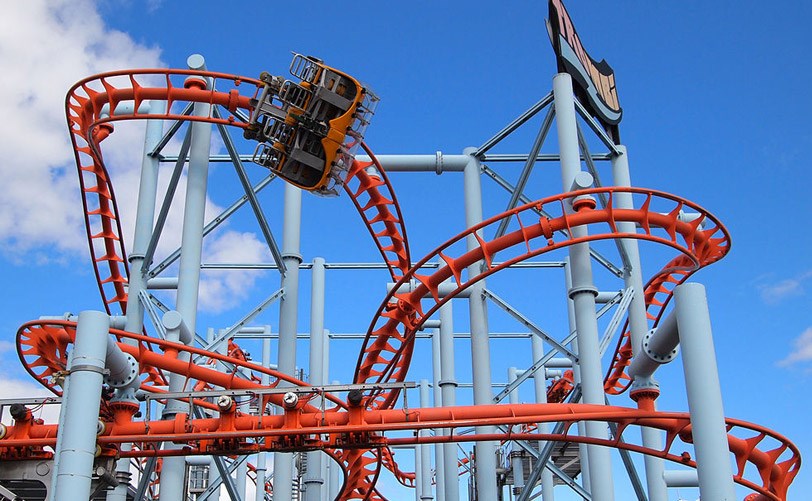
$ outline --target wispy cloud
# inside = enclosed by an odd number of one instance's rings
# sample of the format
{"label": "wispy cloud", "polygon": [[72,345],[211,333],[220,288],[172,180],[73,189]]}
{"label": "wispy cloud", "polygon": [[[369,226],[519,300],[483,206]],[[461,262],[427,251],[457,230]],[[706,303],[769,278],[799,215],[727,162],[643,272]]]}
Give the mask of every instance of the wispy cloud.
{"label": "wispy cloud", "polygon": [[[33,265],[72,264],[86,259],[87,247],[80,194],[69,135],[65,123],[64,101],[66,92],[75,82],[90,75],[110,70],[167,66],[160,60],[160,49],[139,44],[127,34],[107,27],[97,10],[97,4],[90,0],[30,0],[8,4],[0,17],[0,61],[4,70],[0,73],[0,112],[6,119],[0,127],[0,148],[4,153],[0,174],[6,188],[0,191],[0,258]],[[116,193],[125,243],[131,247],[135,216],[143,142],[143,124],[118,123],[113,134],[104,142],[104,155]],[[257,274],[234,272],[204,279],[201,306],[220,311],[237,304],[254,282]],[[248,260],[260,255],[261,246],[253,234],[231,232],[226,229],[208,237],[205,245],[210,252],[223,256],[241,256]],[[183,211],[176,206],[170,214],[156,255],[165,255],[180,244]],[[178,185],[175,202],[182,202],[187,179],[184,175]],[[207,199],[206,214],[209,219],[223,209]],[[162,170],[161,188],[165,189],[169,173]],[[213,144],[214,151],[223,145],[215,133]],[[149,8],[159,8],[161,1],[151,0]]]}
{"label": "wispy cloud", "polygon": [[6,353],[7,352],[12,351],[16,348],[15,344],[8,341],[2,340],[0,340],[0,354]]}
{"label": "wispy cloud", "polygon": [[775,304],[780,302],[787,298],[805,294],[804,284],[812,278],[812,270],[808,270],[794,277],[771,283],[764,283],[757,285],[760,294],[763,301],[769,304]]}
{"label": "wispy cloud", "polygon": [[778,362],[778,366],[785,367],[799,363],[812,361],[812,327],[810,327],[805,330],[793,341],[794,349],[786,358]]}
{"label": "wispy cloud", "polygon": [[85,252],[82,214],[72,150],[65,122],[64,100],[67,89],[75,82],[89,75],[114,69],[160,65],[160,50],[137,44],[127,34],[107,28],[98,14],[94,3],[86,0],[32,0],[5,5],[0,21],[0,59],[3,69],[0,73],[0,86],[3,90],[0,107],[4,125],[0,125],[0,148],[5,155],[0,170],[5,188],[0,193],[0,248],[5,254],[20,255],[46,247],[61,254],[79,255]]}
{"label": "wispy cloud", "polygon": [[[24,398],[53,396],[52,393],[40,385],[29,380],[18,379],[11,377],[7,374],[0,372],[3,382],[0,386],[0,399],[26,397]],[[60,405],[56,404],[45,405],[34,410],[35,417],[44,419],[47,423],[56,424],[58,421]],[[5,412],[3,420],[5,424],[10,424],[10,415]]]}

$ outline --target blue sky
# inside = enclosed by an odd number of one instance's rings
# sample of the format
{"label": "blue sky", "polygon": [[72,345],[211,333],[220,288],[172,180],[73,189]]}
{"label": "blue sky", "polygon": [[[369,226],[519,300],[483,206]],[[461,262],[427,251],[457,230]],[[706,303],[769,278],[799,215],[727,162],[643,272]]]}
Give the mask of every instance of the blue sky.
{"label": "blue sky", "polygon": [[[77,187],[62,107],[65,91],[77,79],[105,70],[151,66],[183,67],[189,53],[204,53],[210,70],[253,76],[263,70],[285,73],[292,51],[315,55],[368,83],[382,99],[366,140],[377,153],[460,153],[464,147],[478,145],[549,91],[556,67],[544,27],[545,2],[411,2],[388,5],[377,2],[311,4],[306,10],[292,3],[123,1],[98,4],[83,2],[29,2],[9,8],[0,23],[1,108],[7,118],[0,139],[7,160],[0,167],[7,189],[0,193],[0,272],[4,278],[0,350],[8,391],[30,392],[11,345],[18,325],[37,316],[101,307],[82,236]],[[633,183],[681,195],[705,207],[722,220],[732,235],[732,251],[724,260],[695,275],[708,288],[726,415],[768,426],[792,439],[803,453],[812,449],[806,418],[812,413],[808,389],[812,374],[812,272],[809,193],[812,102],[807,89],[812,73],[806,63],[812,7],[802,2],[678,2],[571,2],[567,5],[588,52],[614,66],[624,118],[620,126],[622,142],[629,147]],[[463,229],[460,178],[428,174],[391,176],[406,215],[415,259]],[[304,260],[321,255],[336,261],[372,261],[378,259],[347,199],[305,198]],[[383,295],[384,274],[335,271],[328,274],[328,327],[335,332],[364,331]],[[211,277],[210,311],[199,324],[223,327],[240,314],[234,304],[267,296],[276,276]],[[108,157],[120,200],[134,201],[133,178],[140,148],[138,128],[119,131]],[[248,223],[237,219],[209,248],[210,257],[265,258]],[[684,411],[684,399],[679,394],[680,366],[664,368],[661,407]],[[555,172],[550,176],[539,173],[533,195],[552,195],[560,189]],[[211,191],[211,204],[226,207],[237,194],[226,182]],[[494,342],[494,381],[504,380],[504,366],[530,362],[502,360],[503,345]],[[566,314],[560,309],[535,315],[542,325],[561,330]],[[803,470],[795,482],[794,495],[812,491],[812,475]],[[563,278],[549,275],[551,305],[561,300]],[[266,194],[269,214],[282,209],[278,185]],[[504,148],[528,151],[534,130]],[[517,328],[495,313],[490,328],[502,332]],[[496,195],[485,204],[489,215],[500,212],[505,202]],[[342,291],[351,286],[365,290],[348,301]],[[306,365],[306,345],[300,345],[299,363]],[[458,330],[466,330],[460,302]],[[415,367],[414,379],[431,375]],[[279,239],[281,221],[271,219]],[[304,295],[310,275],[302,273]],[[300,331],[309,327],[303,313]],[[354,360],[355,344],[345,355]],[[511,289],[496,279],[492,286]],[[543,150],[554,151],[554,139]],[[655,260],[646,270],[656,272]]]}

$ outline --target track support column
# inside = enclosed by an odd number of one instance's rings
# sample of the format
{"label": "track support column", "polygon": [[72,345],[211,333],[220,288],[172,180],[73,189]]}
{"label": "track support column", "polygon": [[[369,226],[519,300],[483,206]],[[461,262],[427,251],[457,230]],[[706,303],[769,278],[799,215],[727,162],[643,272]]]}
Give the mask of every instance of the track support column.
{"label": "track support column", "polygon": [[[548,403],[547,399],[546,384],[546,368],[542,366],[537,370],[533,376],[536,402],[544,404]],[[541,475],[541,499],[544,501],[554,501],[554,486],[552,473],[548,468],[544,468]],[[531,338],[531,346],[533,361],[534,363],[544,357],[544,348],[542,339],[534,334]],[[549,433],[550,429],[549,423],[538,423],[538,429],[539,433],[544,434]],[[543,450],[545,442],[539,440],[538,445],[539,452]],[[532,486],[527,487],[532,489]]]}
{"label": "track support column", "polygon": [[[595,313],[595,298],[598,290],[594,287],[588,242],[569,246],[572,287],[568,293],[574,304],[583,395],[583,403],[604,405],[603,377],[600,358],[597,319]],[[572,81],[570,74],[560,73],[553,78],[553,89],[564,193],[570,191],[582,175]],[[612,501],[614,497],[610,450],[604,447],[587,446],[591,492],[594,501]],[[587,435],[594,438],[608,439],[608,429],[604,422],[586,422]],[[585,225],[571,229],[573,238],[585,236],[589,233]],[[566,210],[572,212],[572,208],[568,206]]]}
{"label": "track support column", "polygon": [[[490,360],[487,311],[484,294],[485,281],[481,280],[470,287],[469,310],[470,323],[474,405],[487,405],[493,402],[492,380]],[[478,499],[485,500],[497,499],[496,463],[496,444],[492,442],[478,441],[476,445],[476,489]],[[482,222],[481,162],[472,155],[464,170],[464,192],[466,223],[468,228]],[[466,238],[468,251],[478,248],[478,242],[472,234]],[[491,434],[496,430],[493,426],[476,427],[477,434]],[[479,274],[482,261],[471,265],[468,270],[469,276]],[[471,155],[476,148],[466,148],[463,153]]]}
{"label": "track support column", "polygon": [[[284,189],[284,211],[282,257],[286,270],[282,280],[284,295],[280,303],[278,371],[290,375],[295,375],[296,361],[299,273],[299,266],[302,261],[300,250],[300,241],[302,194],[301,189],[286,182]],[[274,471],[273,476],[274,496],[280,499],[293,499],[293,453],[274,453]]]}
{"label": "track support column", "polygon": [[687,394],[698,473],[700,495],[703,500],[734,501],[735,494],[720,385],[705,287],[698,283],[686,283],[674,288],[675,305]]}
{"label": "track support column", "polygon": [[[456,406],[456,389],[458,385],[455,376],[453,305],[453,301],[449,301],[440,308],[440,326],[439,330],[441,367],[440,380],[439,384],[441,388],[443,406]],[[436,467],[442,469],[444,482],[442,489],[444,493],[444,501],[459,501],[459,482],[457,445],[453,443],[443,443],[442,447],[443,451],[443,464]],[[449,434],[454,431],[451,429],[445,429],[445,433]],[[438,484],[438,493],[441,488]]]}
{"label": "track support column", "polygon": [[96,449],[96,441],[99,412],[110,320],[107,314],[96,311],[82,311],[79,317],[68,376],[70,380],[69,393],[65,392],[63,405],[60,411],[62,427],[59,431],[60,439],[57,450],[59,461],[54,473],[51,498],[55,501],[71,501],[77,499],[86,499],[90,498],[93,465]]}
{"label": "track support column", "polygon": [[[189,332],[195,333],[200,279],[200,270],[209,165],[211,134],[211,126],[203,122],[193,122],[190,126],[192,132],[182,232],[181,253],[179,265],[177,300],[176,309]],[[160,497],[161,501],[174,501],[182,499],[185,489],[184,485],[186,462],[184,456],[164,457],[161,475],[161,484]],[[169,391],[176,392],[182,391],[186,384],[187,377],[182,374],[169,374]],[[171,419],[179,412],[184,411],[184,404],[177,400],[169,400],[163,412],[164,419]],[[205,61],[202,56],[196,54],[188,57],[187,64],[192,70],[206,70]],[[195,103],[193,114],[199,116],[210,116],[212,106],[207,103]],[[180,338],[179,332],[173,330],[167,334],[168,340],[178,342]],[[190,354],[182,352],[177,357],[187,362]],[[196,78],[194,85],[201,85],[205,80]],[[166,448],[174,444],[165,444]]]}
{"label": "track support column", "polygon": [[[158,181],[159,158],[149,155],[161,139],[164,122],[160,120],[148,120],[146,127],[136,215],[135,231],[132,248],[128,260],[130,264],[130,275],[128,279],[128,294],[125,331],[136,333],[142,332],[144,311],[140,298],[140,292],[146,289],[146,277],[142,270],[146,250],[153,230]],[[107,501],[125,501],[130,480],[130,458],[122,458],[117,462],[116,475],[119,485],[107,493]],[[140,378],[136,378],[129,387],[116,390],[116,400],[135,401],[134,392],[140,384]],[[149,113],[162,113],[167,105],[164,101],[149,101]],[[131,444],[121,444],[121,451],[131,450]],[[132,345],[138,344],[133,340],[127,339],[124,341]]]}
{"label": "track support column", "polygon": [[[627,267],[624,268],[624,283],[627,288],[631,287],[634,292],[628,313],[633,356],[639,351],[648,328],[638,241],[632,238],[620,239],[620,244],[625,250],[628,260]],[[649,501],[668,501],[666,484],[663,479],[664,467],[663,460],[654,456],[644,455],[644,460]],[[612,169],[615,186],[631,186],[630,172],[626,146],[618,145],[619,154],[612,157]],[[651,449],[658,450],[662,449],[661,431],[642,426],[641,431],[643,445]],[[638,386],[643,391],[655,398],[658,393],[658,384],[652,379],[648,378],[644,381],[634,381],[632,391]],[[616,192],[614,198],[616,208],[633,209],[633,202],[631,193]],[[636,225],[630,222],[617,222],[618,230],[627,233],[636,233]],[[655,401],[652,397],[650,404],[656,409]]]}
{"label": "track support column", "polygon": [[[324,370],[325,364],[325,342],[324,319],[325,297],[325,262],[323,258],[318,257],[313,260],[311,294],[310,343],[309,364],[310,376],[309,380],[311,385],[318,386],[325,384]],[[323,486],[325,482],[322,472],[323,452],[319,451],[309,451],[307,455],[307,468],[305,480],[305,501],[321,501]]]}

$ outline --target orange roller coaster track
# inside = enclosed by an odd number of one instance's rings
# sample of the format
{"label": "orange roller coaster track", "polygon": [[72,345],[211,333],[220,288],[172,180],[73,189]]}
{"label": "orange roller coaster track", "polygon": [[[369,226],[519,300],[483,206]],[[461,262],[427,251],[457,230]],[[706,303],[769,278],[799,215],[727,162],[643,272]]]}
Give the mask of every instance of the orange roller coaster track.
{"label": "orange roller coaster track", "polygon": [[[325,394],[335,406],[330,409],[320,409],[308,404],[304,397],[295,408],[286,408],[284,415],[266,416],[243,415],[233,410],[221,413],[219,418],[193,419],[187,414],[179,414],[174,420],[134,421],[132,407],[112,405],[98,444],[117,453],[116,444],[133,443],[139,447],[129,452],[119,452],[124,457],[211,454],[248,454],[263,451],[296,451],[316,449],[354,451],[375,450],[394,445],[483,440],[551,440],[604,445],[652,455],[692,467],[696,466],[689,453],[675,450],[676,439],[692,444],[690,418],[686,413],[655,412],[618,407],[581,404],[524,404],[405,409],[373,409],[345,404],[340,400]],[[785,500],[788,487],[800,467],[800,453],[794,445],[781,435],[754,424],[728,419],[728,444],[737,466],[735,481],[771,499]],[[156,341],[164,353],[146,350],[120,341],[119,347],[135,357],[139,362],[227,388],[250,390],[264,388],[257,383],[181,360],[177,355],[184,351],[194,355],[208,353],[203,350],[167,341]],[[0,442],[0,448],[8,458],[23,448],[55,447],[57,427],[28,420],[15,422]],[[455,429],[498,424],[508,428],[508,432],[483,435],[452,435],[425,436],[416,434],[403,438],[388,438],[386,432],[442,428]],[[664,450],[654,450],[622,441],[623,432],[631,425],[660,429],[666,433]],[[38,321],[25,324],[18,332],[19,339],[31,339],[44,330],[60,331],[56,337],[69,344],[75,334],[76,323],[65,321]],[[568,431],[574,423],[587,420],[611,422],[619,425],[615,439],[606,440],[572,435]],[[561,434],[525,433],[522,426],[540,422],[563,422],[568,425]],[[361,492],[364,478],[357,478],[353,489],[354,469],[350,469],[344,498],[355,496],[373,497],[374,481]],[[247,361],[241,361],[241,367],[275,376],[302,387],[306,384]],[[184,443],[183,449],[160,450],[155,445],[165,441]],[[143,335],[111,330],[117,337],[144,341]],[[755,468],[760,478],[759,483],[744,477],[748,465]],[[281,394],[272,394],[274,403],[281,405]],[[247,440],[265,436],[264,444]],[[225,361],[228,356],[211,354]]]}
{"label": "orange roller coaster track", "polygon": [[[667,193],[639,188],[596,188],[544,198],[499,214],[459,234],[412,265],[402,213],[384,169],[364,143],[371,162],[354,162],[343,185],[370,232],[396,285],[380,305],[367,331],[356,366],[354,383],[372,385],[405,381],[413,353],[415,332],[444,304],[476,282],[521,261],[579,243],[628,237],[665,245],[679,252],[646,286],[645,298],[650,320],[659,321],[675,287],[700,268],[723,258],[731,243],[725,227],[704,208]],[[228,415],[224,411],[219,418],[193,419],[186,414],[167,421],[134,421],[132,408],[107,404],[102,410],[107,423],[98,443],[124,458],[183,454],[245,454],[259,451],[324,450],[345,470],[341,499],[383,499],[375,484],[383,465],[404,485],[414,486],[414,475],[400,471],[387,447],[395,445],[451,441],[494,440],[565,440],[627,449],[696,467],[689,453],[672,451],[677,440],[691,444],[689,415],[583,404],[495,405],[425,409],[394,409],[400,389],[380,388],[369,391],[358,405],[350,405],[334,395],[312,390],[335,406],[331,410],[317,409],[305,399],[281,416]],[[90,252],[101,296],[108,314],[115,302],[126,312],[128,270],[118,208],[99,144],[113,132],[113,121],[145,119],[204,122],[244,128],[248,125],[239,111],[249,112],[264,83],[255,79],[207,71],[158,69],[111,72],[85,79],[68,91],[66,110],[79,176]],[[113,329],[110,334],[138,344],[118,343],[122,350],[135,358],[146,377],[141,387],[149,391],[164,383],[163,370],[229,389],[252,391],[277,386],[282,380],[307,393],[305,382],[245,360],[147,336]],[[736,462],[735,481],[771,499],[782,500],[801,463],[797,448],[782,436],[758,426],[727,419],[730,450]],[[36,380],[58,394],[59,377],[67,368],[67,354],[75,334],[75,324],[67,321],[40,321],[24,324],[17,333],[19,360]],[[0,453],[7,460],[55,443],[57,426],[19,421],[0,440]],[[620,394],[629,386],[625,371],[631,357],[631,341],[628,332],[621,336],[604,386],[607,393]],[[387,437],[385,432],[492,425],[507,425],[510,431],[488,435],[467,435]],[[657,451],[621,441],[622,432],[631,425],[655,428],[666,432],[666,448]],[[612,422],[620,427],[616,438],[605,440],[568,434],[573,423],[586,420]],[[188,103],[207,103],[229,109],[231,116],[190,116],[177,110]],[[235,368],[229,373],[183,361],[177,355],[183,352],[226,362]],[[520,426],[550,421],[567,423],[563,434],[526,433]],[[483,235],[515,216],[517,228],[489,241]],[[235,376],[240,368],[275,378],[269,386]],[[619,209],[612,202],[618,193],[631,194],[634,208]],[[187,444],[180,450],[160,450],[155,445],[165,440]],[[143,105],[150,100],[167,101],[166,111],[156,112]],[[470,235],[478,242],[472,250],[458,252],[458,246]],[[589,225],[590,236],[574,238],[569,229]],[[428,276],[417,272],[432,260],[442,265]],[[439,286],[450,280],[456,285],[450,294],[440,295]],[[632,233],[619,230],[620,223],[633,223],[640,231]],[[748,464],[757,471],[758,481],[744,479]],[[130,442],[136,445],[130,452],[117,451],[117,444]],[[684,209],[699,214],[689,222],[679,218]],[[281,394],[270,394],[263,398],[281,406]],[[598,208],[594,197],[607,197],[606,205]],[[475,263],[483,263],[479,273],[469,272]],[[247,439],[265,437],[264,446]],[[211,406],[201,399],[192,403]],[[208,89],[199,82],[209,80]]]}

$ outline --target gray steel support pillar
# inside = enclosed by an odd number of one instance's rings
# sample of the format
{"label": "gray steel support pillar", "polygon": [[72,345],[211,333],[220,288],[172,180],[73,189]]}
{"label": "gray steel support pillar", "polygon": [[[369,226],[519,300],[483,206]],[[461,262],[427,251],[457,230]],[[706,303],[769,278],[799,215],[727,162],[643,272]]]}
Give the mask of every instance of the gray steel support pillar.
{"label": "gray steel support pillar", "polygon": [[[137,206],[134,238],[128,259],[130,266],[130,275],[128,281],[128,295],[125,331],[136,333],[142,333],[144,311],[139,296],[141,291],[146,289],[146,278],[141,270],[146,250],[152,234],[157,194],[159,159],[149,155],[161,139],[163,128],[163,120],[148,120],[146,127]],[[122,458],[117,462],[116,475],[119,485],[107,493],[107,501],[125,501],[130,477],[130,458]],[[134,400],[134,392],[140,383],[140,377],[136,379],[130,387],[117,390],[115,399]],[[166,109],[165,101],[149,101],[149,113],[161,113]],[[121,451],[130,451],[131,444],[121,444]],[[127,339],[123,341],[132,345],[137,344],[136,340]]]}
{"label": "gray steel support pillar", "polygon": [[[634,295],[629,306],[628,314],[633,356],[639,351],[648,328],[638,241],[632,238],[620,239],[620,244],[625,250],[628,260],[628,267],[623,269],[625,287],[633,289]],[[667,501],[668,497],[666,485],[663,479],[664,463],[662,459],[652,456],[644,455],[648,496],[650,501]],[[616,186],[631,186],[630,172],[626,147],[618,144],[619,154],[612,158],[613,181]],[[653,428],[641,427],[641,433],[643,446],[655,450],[662,450],[661,432]],[[633,209],[632,194],[619,192],[614,195],[615,207],[623,209]],[[618,230],[626,233],[636,233],[636,225],[631,222],[617,222]],[[646,381],[639,381],[644,385],[657,385],[650,379]]]}
{"label": "gray steel support pillar", "polygon": [[[324,369],[324,347],[325,343],[324,322],[325,292],[325,262],[323,258],[318,257],[313,259],[311,293],[310,340],[310,355],[309,364],[310,376],[309,381],[312,386],[319,386],[325,384]],[[324,479],[322,473],[322,451],[309,451],[307,455],[307,469],[304,482],[305,486],[305,501],[321,501]]]}
{"label": "gray steel support pillar", "polygon": [[[545,378],[546,368],[541,366],[533,375],[535,397],[537,403],[547,403],[546,376]],[[542,471],[541,478],[541,499],[544,501],[553,501],[554,497],[554,486],[552,473],[547,467]],[[532,355],[534,363],[543,358],[544,354],[543,340],[537,336],[531,336],[531,343]],[[550,432],[550,427],[548,423],[538,423],[538,429],[539,433],[545,434]],[[538,445],[538,451],[544,450],[545,442],[539,440]]]}
{"label": "gray steel support pillar", "polygon": [[[595,310],[595,298],[598,290],[594,287],[588,242],[569,246],[572,287],[568,293],[574,304],[583,397],[583,403],[601,405],[605,403],[599,346],[599,335]],[[562,184],[564,192],[570,191],[581,169],[576,117],[571,75],[561,72],[553,78],[553,89],[562,174]],[[612,501],[614,497],[610,450],[600,446],[587,446],[591,492],[594,501]],[[586,422],[587,435],[594,438],[608,439],[608,429],[605,423]],[[571,228],[572,236],[576,238],[586,236],[588,232],[585,226]],[[572,211],[572,207],[567,207],[567,211]]]}
{"label": "gray steel support pillar", "polygon": [[96,311],[83,311],[79,315],[74,346],[69,369],[70,392],[65,394],[60,414],[62,427],[59,431],[60,441],[58,448],[59,462],[53,477],[53,501],[71,501],[77,499],[86,499],[90,498],[93,465],[96,449],[97,428],[110,319],[107,314]]}
{"label": "gray steel support pillar", "polygon": [[[431,479],[431,469],[430,444],[419,444],[417,447],[421,458],[420,465],[420,474],[418,480],[421,485],[420,501],[429,501],[435,499],[432,494]],[[427,408],[431,406],[430,398],[429,385],[428,381],[424,379],[419,382],[420,402],[420,408]],[[419,436],[430,437],[430,431],[426,429],[418,432]]]}
{"label": "gray steel support pillar", "polygon": [[[473,384],[473,399],[475,405],[492,405],[493,398],[486,301],[483,292],[485,284],[483,279],[470,287],[469,309]],[[476,441],[476,484],[478,500],[497,499],[496,465],[496,442]],[[472,155],[464,170],[464,192],[466,227],[470,228],[482,221],[481,162]],[[471,265],[468,269],[469,276],[478,275],[481,271],[482,261]],[[468,251],[478,248],[478,242],[472,234],[466,238]],[[476,428],[477,434],[488,434],[496,432],[494,426],[481,426]],[[470,155],[477,149],[465,148],[464,153]]]}
{"label": "gray steel support pillar", "polygon": [[[261,452],[257,455],[256,478],[256,486],[255,501],[264,501],[265,497],[265,490],[264,486],[266,482],[267,472],[267,452]],[[271,341],[270,337],[264,337],[262,340],[262,363],[263,367],[269,367],[271,363]],[[261,374],[261,385],[266,386],[270,384],[270,376],[267,374]],[[270,336],[270,328],[266,327],[264,334]],[[264,415],[264,409],[261,408],[257,410],[260,415]]]}
{"label": "gray steel support pillar", "polygon": [[[439,384],[441,389],[443,406],[456,406],[456,392],[457,382],[455,378],[454,332],[452,302],[448,302],[440,308],[440,320],[439,335],[440,345],[441,371]],[[442,469],[444,482],[442,489],[445,501],[459,501],[459,482],[457,445],[453,443],[446,443],[442,445],[443,455],[443,463],[437,466],[438,471]],[[445,428],[444,433],[448,434],[453,431]],[[441,490],[438,482],[438,492]]]}
{"label": "gray steel support pillar", "polygon": [[720,385],[705,287],[698,283],[685,283],[675,288],[674,296],[688,401],[697,466],[701,498],[716,501],[734,501],[735,497],[732,471]]}
{"label": "gray steel support pillar", "polygon": [[256,477],[256,482],[255,501],[265,501],[265,490],[264,486],[266,482],[266,452],[261,452],[257,454]]}
{"label": "gray steel support pillar", "polygon": [[415,501],[421,501],[422,493],[423,489],[422,478],[422,456],[420,453],[420,445],[415,445],[411,446],[406,446],[413,450],[415,461],[415,484],[414,493]]}
{"label": "gray steel support pillar", "polygon": [[[440,335],[439,328],[433,329],[431,338],[432,344],[432,373],[433,395],[433,403],[434,407],[438,407],[442,406],[442,389],[440,385],[441,377],[441,364]],[[434,453],[435,475],[435,494],[437,501],[445,501],[443,486],[445,482],[445,478],[442,443],[432,445]],[[445,434],[442,428],[434,428],[435,437]]]}
{"label": "gray steel support pillar", "polygon": [[[179,264],[176,309],[191,334],[195,332],[200,278],[200,270],[209,163],[211,136],[211,126],[203,122],[193,122],[191,126],[191,140],[183,223],[182,230],[181,254]],[[164,458],[161,474],[161,484],[160,497],[161,501],[176,501],[183,498],[186,463],[184,456],[171,456]],[[186,385],[186,376],[179,374],[169,374],[169,392],[181,392]],[[169,400],[163,412],[164,419],[171,419],[185,408],[180,400]],[[186,63],[192,70],[206,70],[205,61],[201,55],[191,55]],[[206,103],[195,103],[192,115],[209,116],[211,112],[211,105]],[[167,340],[177,342],[181,339],[176,332],[167,332]],[[180,353],[178,359],[188,361],[189,353]],[[164,443],[164,447],[179,447],[172,444]]]}
{"label": "gray steel support pillar", "polygon": [[[302,190],[287,182],[284,188],[284,196],[282,258],[286,268],[282,281],[284,295],[280,303],[278,370],[284,374],[295,375],[298,307],[299,266],[302,261],[300,245]],[[293,499],[293,453],[274,453],[274,471],[273,476],[274,496],[280,499]]]}
{"label": "gray steel support pillar", "polygon": [[[581,467],[581,482],[584,489],[589,492],[591,491],[590,486],[589,463],[588,459],[589,453],[587,445],[583,443],[578,444]],[[573,299],[567,298],[568,322],[570,333],[577,331],[575,320],[575,313]],[[564,257],[565,265],[564,269],[566,289],[568,292],[572,287],[572,282],[570,264],[570,257]],[[574,362],[572,365],[574,383],[580,386],[581,382],[580,364]],[[578,421],[577,426],[579,436],[587,436],[585,421]],[[576,356],[578,353],[578,344],[577,338],[572,341],[570,346],[572,351]]]}
{"label": "gray steel support pillar", "polygon": [[[517,495],[519,493],[525,488],[524,470],[523,459],[519,457],[514,458],[509,458],[514,480],[513,489],[513,493]],[[519,392],[519,388],[515,387],[508,395],[510,404],[520,404]],[[518,377],[518,372],[516,367],[509,367],[507,380],[508,384],[513,384]]]}

